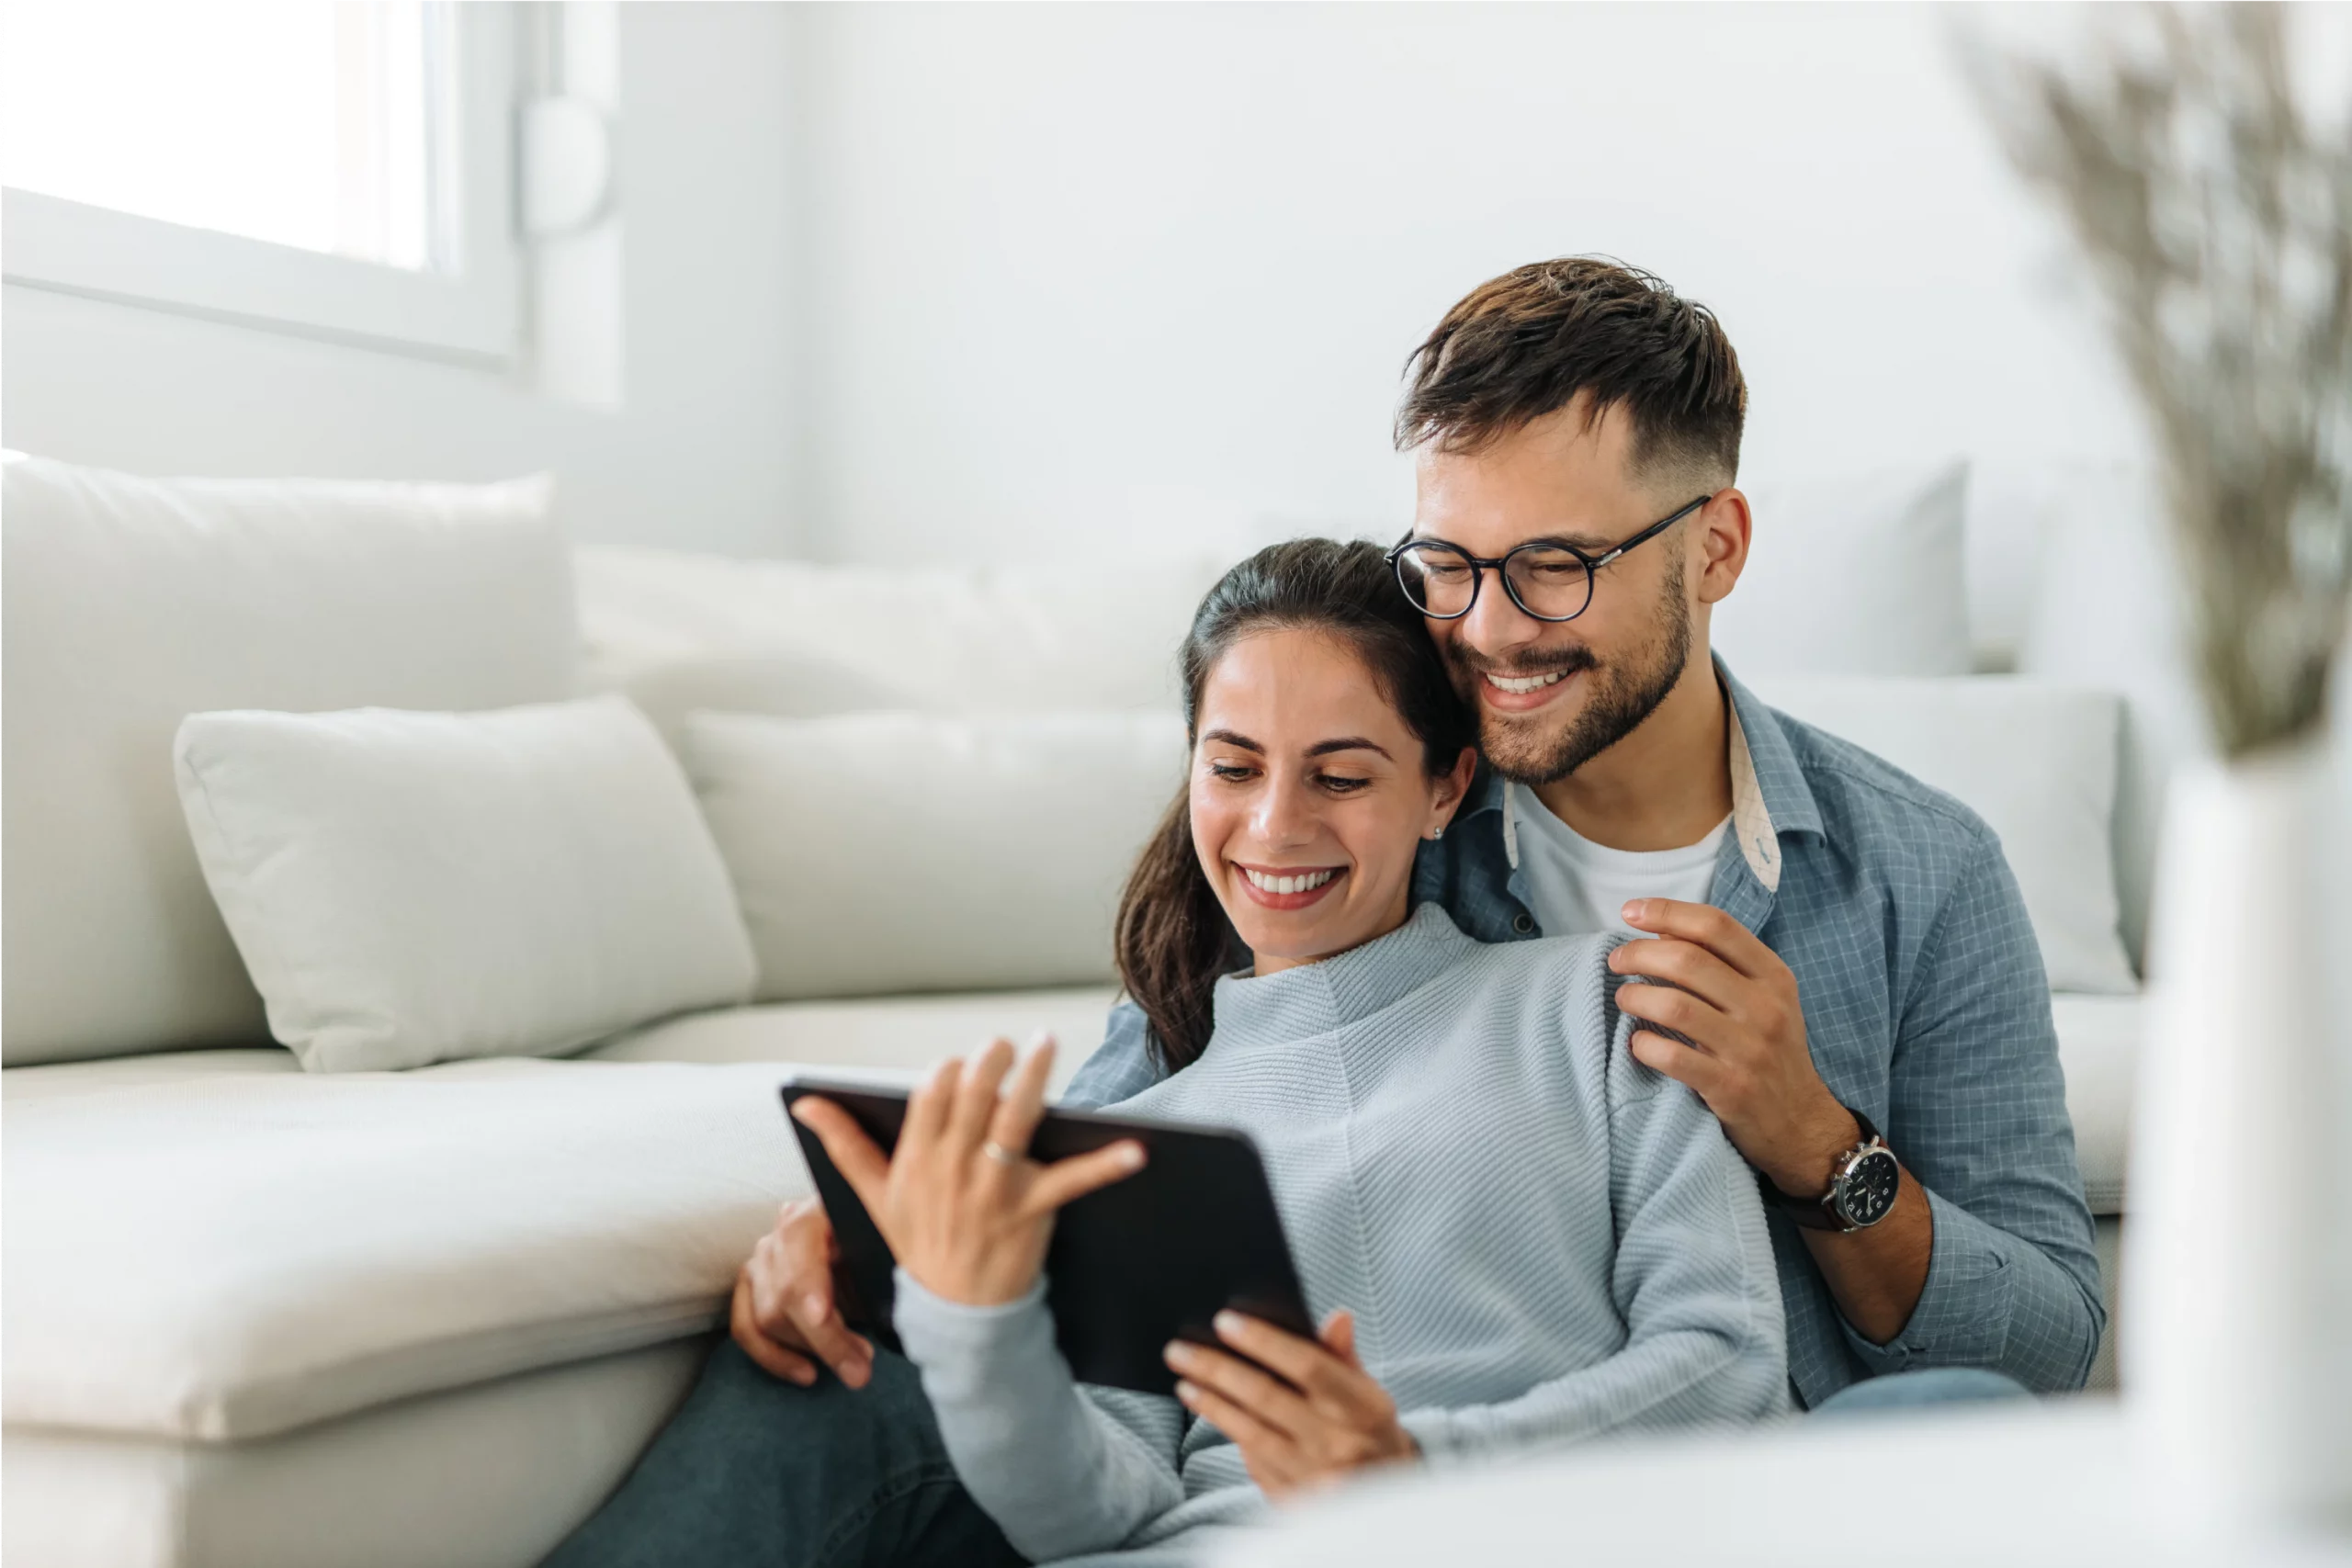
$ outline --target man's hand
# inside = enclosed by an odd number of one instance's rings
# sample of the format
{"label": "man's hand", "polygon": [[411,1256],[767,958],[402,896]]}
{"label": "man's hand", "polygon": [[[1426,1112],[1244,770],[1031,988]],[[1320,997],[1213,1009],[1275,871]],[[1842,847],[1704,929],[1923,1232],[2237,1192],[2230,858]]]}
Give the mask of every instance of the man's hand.
{"label": "man's hand", "polygon": [[1022,1297],[1039,1276],[1056,1213],[1063,1204],[1141,1169],[1146,1153],[1132,1138],[1045,1166],[1025,1156],[1029,1142],[1045,1111],[1044,1092],[1054,1055],[1051,1042],[1043,1044],[1013,1073],[1015,1052],[1008,1041],[996,1040],[969,1066],[950,1058],[911,1095],[895,1150],[887,1157],[844,1110],[813,1095],[796,1101],[792,1114],[814,1132],[907,1272],[936,1297],[967,1305],[995,1305]]}
{"label": "man's hand", "polygon": [[1363,1369],[1355,1353],[1352,1316],[1341,1310],[1327,1319],[1318,1340],[1308,1340],[1238,1313],[1219,1313],[1213,1325],[1220,1337],[1250,1360],[1216,1348],[1174,1340],[1163,1353],[1180,1379],[1177,1394],[1185,1406],[1226,1433],[1240,1450],[1250,1474],[1269,1497],[1278,1501],[1369,1466],[1416,1460],[1419,1449],[1398,1422],[1393,1399]]}
{"label": "man's hand", "polygon": [[753,1360],[771,1374],[806,1387],[817,1381],[815,1358],[822,1359],[850,1388],[862,1388],[872,1375],[873,1346],[846,1326],[835,1302],[832,1269],[837,1250],[833,1232],[820,1202],[812,1198],[787,1202],[738,1274],[730,1311],[730,1335]]}
{"label": "man's hand", "polygon": [[1652,898],[1630,901],[1622,911],[1626,922],[1656,937],[1626,942],[1611,953],[1611,971],[1669,982],[1664,986],[1624,985],[1616,994],[1619,1009],[1634,1019],[1672,1029],[1694,1043],[1688,1046],[1661,1033],[1638,1030],[1631,1039],[1634,1058],[1695,1090],[1717,1117],[1737,1150],[1786,1193],[1806,1196],[1826,1190],[1836,1157],[1860,1140],[1859,1126],[1821,1081],[1811,1057],[1794,976],[1779,956],[1731,916],[1708,905]]}

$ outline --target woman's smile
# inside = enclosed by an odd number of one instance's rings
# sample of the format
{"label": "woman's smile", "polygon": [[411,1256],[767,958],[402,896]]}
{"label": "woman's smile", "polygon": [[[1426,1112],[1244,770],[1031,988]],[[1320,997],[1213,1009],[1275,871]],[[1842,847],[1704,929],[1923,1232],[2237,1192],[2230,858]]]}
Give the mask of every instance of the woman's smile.
{"label": "woman's smile", "polygon": [[1345,866],[1292,867],[1260,866],[1232,862],[1240,874],[1239,883],[1250,900],[1261,907],[1280,911],[1303,909],[1321,900],[1336,887],[1346,874]]}

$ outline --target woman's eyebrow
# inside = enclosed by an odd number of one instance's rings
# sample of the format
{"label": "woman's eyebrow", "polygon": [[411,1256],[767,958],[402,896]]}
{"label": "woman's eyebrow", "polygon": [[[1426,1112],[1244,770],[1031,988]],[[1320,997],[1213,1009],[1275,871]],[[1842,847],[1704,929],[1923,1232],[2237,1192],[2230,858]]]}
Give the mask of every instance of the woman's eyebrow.
{"label": "woman's eyebrow", "polygon": [[1201,739],[1219,741],[1262,754],[1265,749],[1255,741],[1232,730],[1216,728],[1204,733]]}
{"label": "woman's eyebrow", "polygon": [[1371,750],[1392,761],[1392,758],[1385,749],[1369,739],[1359,737],[1349,737],[1325,740],[1309,748],[1306,755],[1316,757],[1346,750]]}

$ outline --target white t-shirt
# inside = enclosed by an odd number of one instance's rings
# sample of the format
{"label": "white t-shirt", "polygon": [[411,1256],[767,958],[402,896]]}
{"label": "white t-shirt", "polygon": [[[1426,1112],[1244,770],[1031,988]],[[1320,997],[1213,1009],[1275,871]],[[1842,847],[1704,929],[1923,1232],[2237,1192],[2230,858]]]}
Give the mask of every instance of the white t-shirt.
{"label": "white t-shirt", "polygon": [[1686,847],[1653,852],[1626,852],[1605,847],[1585,839],[1550,811],[1529,787],[1509,784],[1520,868],[1526,877],[1531,911],[1545,938],[1634,930],[1619,918],[1623,903],[1637,897],[1662,897],[1704,904],[1712,892],[1719,852],[1731,820],[1728,816],[1700,840]]}

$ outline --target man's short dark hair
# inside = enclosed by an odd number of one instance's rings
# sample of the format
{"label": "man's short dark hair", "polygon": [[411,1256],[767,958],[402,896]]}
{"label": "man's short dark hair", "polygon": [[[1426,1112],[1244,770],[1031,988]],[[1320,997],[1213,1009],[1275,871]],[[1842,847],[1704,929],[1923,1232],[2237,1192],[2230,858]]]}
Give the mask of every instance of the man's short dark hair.
{"label": "man's short dark hair", "polygon": [[1473,452],[1589,393],[1592,420],[1621,411],[1632,419],[1631,461],[1636,474],[1668,473],[1727,484],[1736,474],[1747,394],[1736,355],[1714,314],[1645,272],[1600,257],[1569,257],[1527,265],[1479,286],[1453,308],[1407,363],[1408,390],[1396,419],[1396,444],[1407,451],[1434,441],[1443,452]]}

